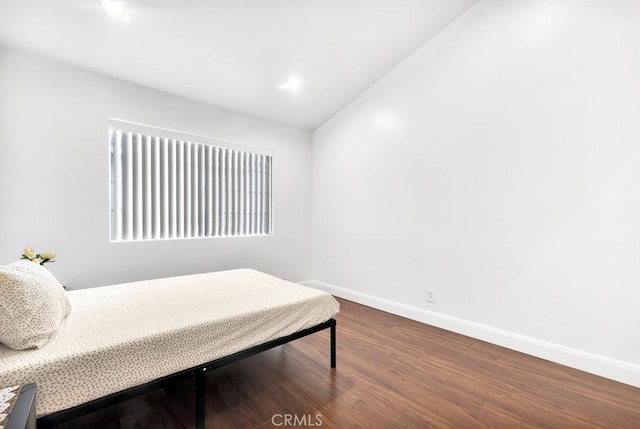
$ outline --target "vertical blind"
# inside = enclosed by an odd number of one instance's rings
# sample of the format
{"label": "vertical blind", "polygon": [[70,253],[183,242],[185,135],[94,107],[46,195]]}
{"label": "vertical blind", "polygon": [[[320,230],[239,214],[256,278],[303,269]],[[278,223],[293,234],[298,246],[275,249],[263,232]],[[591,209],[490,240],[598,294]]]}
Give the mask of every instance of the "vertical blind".
{"label": "vertical blind", "polygon": [[271,191],[272,156],[253,152],[118,129],[111,126],[109,132],[111,163],[111,241],[124,241],[263,235],[271,235],[272,215]]}

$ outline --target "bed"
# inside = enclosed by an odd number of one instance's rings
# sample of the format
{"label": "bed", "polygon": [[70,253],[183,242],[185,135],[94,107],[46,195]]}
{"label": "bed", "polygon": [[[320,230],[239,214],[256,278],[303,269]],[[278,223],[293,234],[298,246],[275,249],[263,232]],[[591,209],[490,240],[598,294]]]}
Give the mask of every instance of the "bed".
{"label": "bed", "polygon": [[72,310],[54,337],[40,349],[17,351],[0,344],[0,385],[38,383],[37,412],[39,425],[46,426],[59,423],[187,377],[196,377],[196,403],[197,427],[204,427],[204,392],[206,372],[221,366],[327,328],[331,331],[331,366],[335,368],[335,314],[340,310],[337,301],[326,293],[296,284],[250,269],[236,270],[167,278],[72,291],[68,292]]}

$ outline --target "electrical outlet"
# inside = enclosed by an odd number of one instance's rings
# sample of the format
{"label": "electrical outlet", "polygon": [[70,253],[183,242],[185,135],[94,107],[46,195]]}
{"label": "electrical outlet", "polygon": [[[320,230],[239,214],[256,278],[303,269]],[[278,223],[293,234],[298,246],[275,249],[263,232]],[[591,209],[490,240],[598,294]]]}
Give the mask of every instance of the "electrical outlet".
{"label": "electrical outlet", "polygon": [[433,289],[427,289],[427,302],[434,303],[435,303],[435,290]]}

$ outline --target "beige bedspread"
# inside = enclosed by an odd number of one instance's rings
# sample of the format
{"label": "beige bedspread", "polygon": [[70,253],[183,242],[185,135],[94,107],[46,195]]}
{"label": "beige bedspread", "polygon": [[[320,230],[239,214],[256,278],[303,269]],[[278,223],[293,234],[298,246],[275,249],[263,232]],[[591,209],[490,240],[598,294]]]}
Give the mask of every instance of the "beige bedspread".
{"label": "beige bedspread", "polygon": [[326,293],[290,282],[250,269],[228,271],[129,283],[68,292],[72,307],[71,314],[53,339],[39,350],[15,351],[0,344],[0,387],[33,382],[38,383],[37,414],[42,415],[64,409],[201,364],[298,331],[326,321],[339,312],[339,303]]}

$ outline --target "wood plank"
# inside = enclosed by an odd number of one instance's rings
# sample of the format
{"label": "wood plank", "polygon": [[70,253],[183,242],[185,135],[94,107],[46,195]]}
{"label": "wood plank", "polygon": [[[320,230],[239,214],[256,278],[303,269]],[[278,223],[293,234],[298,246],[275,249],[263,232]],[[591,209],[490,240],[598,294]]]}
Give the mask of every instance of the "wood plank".
{"label": "wood plank", "polygon": [[[329,367],[329,332],[317,333],[209,373],[207,377],[207,428],[273,428],[273,415],[295,414],[308,420],[318,415],[324,428],[418,428],[505,427],[538,428],[542,427],[637,428],[640,421],[640,389],[373,309],[340,299],[342,308],[338,318],[338,366],[334,370]],[[120,404],[120,415],[107,409],[59,426],[63,429],[86,428],[190,428],[194,427],[194,382],[188,380]],[[105,422],[105,416],[118,420]]]}

